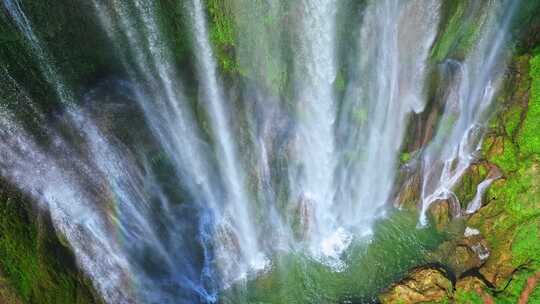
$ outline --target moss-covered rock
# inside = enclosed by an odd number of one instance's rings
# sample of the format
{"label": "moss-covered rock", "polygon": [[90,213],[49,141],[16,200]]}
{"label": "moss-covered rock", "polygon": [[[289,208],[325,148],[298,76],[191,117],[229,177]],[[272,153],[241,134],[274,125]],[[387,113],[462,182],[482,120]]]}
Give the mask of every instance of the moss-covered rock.
{"label": "moss-covered rock", "polygon": [[[482,207],[472,215],[465,214],[461,219],[469,230],[469,236],[457,234],[429,255],[432,261],[444,265],[456,276],[455,291],[446,299],[458,303],[516,303],[526,296],[531,304],[540,301],[540,288],[531,283],[540,269],[540,131],[540,51],[529,52],[519,55],[512,59],[503,87],[496,104],[496,113],[491,121],[483,143],[481,160],[469,168],[454,190],[462,209],[476,196],[479,184],[487,178],[500,177],[493,182],[482,199]],[[450,214],[450,204],[442,200],[428,211],[438,228],[449,232],[454,226]],[[436,47],[435,53],[442,52],[446,57],[451,49],[443,44]],[[455,15],[459,12],[459,4],[457,4]]]}
{"label": "moss-covered rock", "polygon": [[[540,76],[540,55],[534,53],[532,56],[526,55],[515,59],[512,82],[514,90],[512,98],[500,106],[502,109],[494,119],[497,123],[492,123],[491,133],[484,144],[483,152],[487,160],[502,169],[505,178],[493,183],[487,194],[485,206],[469,219],[469,225],[478,228],[486,238],[489,245],[492,250],[492,254],[485,264],[478,271],[497,289],[496,298],[503,303],[515,303],[524,289],[527,278],[540,269],[540,236],[539,232],[540,222],[540,166],[539,161],[540,151],[537,146],[540,141],[540,133],[538,133],[537,119],[539,115],[537,106],[540,97]],[[526,90],[530,83],[530,91]]]}
{"label": "moss-covered rock", "polygon": [[[28,199],[16,192],[9,190],[4,184],[0,184],[0,268],[9,285],[19,296],[24,303],[47,304],[80,304],[99,303],[94,296],[94,291],[79,272],[72,251],[63,245],[56,235],[49,218],[43,213],[32,208]],[[2,292],[2,300],[12,299],[13,303],[17,303],[17,297],[10,295],[6,295]]]}
{"label": "moss-covered rock", "polygon": [[21,304],[23,303],[20,297],[11,285],[11,282],[5,278],[3,273],[1,271],[0,274],[0,303],[11,304]]}
{"label": "moss-covered rock", "polygon": [[432,203],[428,209],[428,213],[431,217],[438,231],[444,231],[450,223],[453,217],[452,206],[450,200],[439,200]]}
{"label": "moss-covered rock", "polygon": [[461,209],[465,210],[470,202],[475,198],[478,189],[478,185],[488,177],[488,175],[496,175],[496,173],[489,174],[492,169],[486,162],[481,162],[476,164],[471,165],[458,183],[455,187],[454,192],[460,205]]}
{"label": "moss-covered rock", "polygon": [[539,134],[540,126],[540,55],[535,55],[530,61],[530,66],[529,73],[531,80],[530,95],[527,110],[518,134],[517,142],[516,142],[519,147],[520,152],[524,157],[540,154],[540,138]]}
{"label": "moss-covered rock", "polygon": [[400,172],[401,175],[403,175],[402,179],[406,180],[401,186],[397,193],[394,205],[398,208],[408,210],[417,210],[417,205],[419,202],[419,196],[421,189],[421,177],[418,170],[411,172]]}
{"label": "moss-covered rock", "polygon": [[455,285],[454,299],[456,303],[479,304],[484,304],[482,290],[486,289],[486,284],[476,276],[468,276],[457,281]]}
{"label": "moss-covered rock", "polygon": [[474,46],[481,34],[481,30],[488,20],[487,7],[494,4],[487,1],[478,1],[457,0],[453,1],[447,1],[443,2],[440,30],[431,54],[433,61],[440,62],[448,58],[463,59]]}
{"label": "moss-covered rock", "polygon": [[431,268],[426,267],[413,270],[407,278],[393,285],[385,292],[380,297],[381,303],[387,304],[396,303],[394,304],[409,303],[423,303],[440,302],[449,299],[451,296],[453,288],[451,281],[441,269]]}
{"label": "moss-covered rock", "polygon": [[232,1],[209,0],[206,2],[208,15],[210,20],[209,25],[210,38],[214,46],[214,53],[221,69],[226,72],[235,73],[239,71],[239,69],[235,55],[236,33],[234,15]]}
{"label": "moss-covered rock", "polygon": [[[430,262],[445,266],[447,270],[451,272],[454,277],[459,278],[469,272],[479,269],[486,261],[490,255],[490,251],[489,246],[485,238],[477,230],[467,227],[465,230],[461,229],[459,233],[454,233],[461,236],[452,238],[444,242],[435,250],[427,255]],[[460,227],[451,227],[456,230]]]}

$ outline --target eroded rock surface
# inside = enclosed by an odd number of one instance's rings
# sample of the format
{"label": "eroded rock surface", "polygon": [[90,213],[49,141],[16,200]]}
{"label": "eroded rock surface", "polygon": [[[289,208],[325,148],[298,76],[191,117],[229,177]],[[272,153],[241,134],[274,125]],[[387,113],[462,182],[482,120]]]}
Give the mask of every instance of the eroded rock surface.
{"label": "eroded rock surface", "polygon": [[443,270],[429,267],[413,270],[408,277],[393,285],[384,293],[380,297],[381,302],[386,304],[395,303],[423,303],[428,302],[441,301],[450,297],[453,289],[452,283],[447,277]]}

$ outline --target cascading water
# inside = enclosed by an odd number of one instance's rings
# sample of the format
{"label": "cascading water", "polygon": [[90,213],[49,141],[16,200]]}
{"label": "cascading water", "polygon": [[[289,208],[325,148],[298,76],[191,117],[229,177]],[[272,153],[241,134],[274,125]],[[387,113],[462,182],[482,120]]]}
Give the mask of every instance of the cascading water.
{"label": "cascading water", "polygon": [[[489,3],[491,14],[483,17],[484,21],[481,25],[482,34],[480,40],[465,60],[461,62],[450,60],[444,64],[455,70],[456,74],[453,78],[445,102],[445,110],[438,129],[433,140],[426,149],[422,156],[423,165],[422,206],[420,222],[426,224],[426,212],[430,205],[437,200],[456,199],[452,190],[475,159],[475,153],[480,149],[483,135],[482,129],[487,119],[489,107],[500,83],[505,69],[505,50],[503,46],[508,39],[508,28],[514,12],[520,1],[511,1],[503,3]],[[502,12],[506,12],[503,18],[498,17]],[[478,186],[484,187],[485,183]]]}
{"label": "cascading water", "polygon": [[[265,21],[259,23],[240,8],[257,9],[258,4],[230,0],[231,6],[240,11],[231,18],[240,31],[261,31],[238,36],[237,75],[245,78],[241,84],[223,81],[205,4],[202,0],[182,1],[175,6],[188,32],[194,70],[180,66],[170,45],[173,38],[164,28],[159,1],[92,0],[95,13],[124,69],[117,78],[107,79],[79,97],[63,80],[62,72],[17,0],[3,0],[4,7],[35,58],[43,75],[63,105],[61,111],[53,118],[44,118],[45,144],[24,128],[8,110],[0,111],[0,175],[50,211],[56,229],[67,239],[80,265],[107,303],[172,303],[217,302],[219,294],[250,281],[268,280],[289,257],[302,261],[298,278],[313,290],[328,281],[319,278],[323,272],[347,282],[359,252],[368,247],[377,220],[384,216],[393,197],[398,161],[411,114],[424,112],[430,78],[434,68],[430,55],[440,31],[443,3],[438,0],[393,0],[371,1],[302,0],[264,3],[257,13]],[[478,39],[464,60],[448,59],[440,65],[451,74],[437,133],[421,154],[423,178],[420,223],[427,223],[426,212],[433,201],[450,198],[452,189],[472,162],[482,136],[482,127],[502,76],[510,21],[517,2],[486,3]],[[3,66],[2,76],[31,106],[31,98]],[[465,212],[477,211],[483,191],[496,177],[491,177],[479,185],[478,193]],[[267,25],[281,22],[290,27],[275,33]],[[319,302],[328,295],[320,293],[306,301]],[[286,74],[286,80],[276,81],[276,75]],[[250,50],[250,43],[259,40],[259,45]],[[347,26],[339,17],[349,15]],[[263,50],[270,58],[260,59]],[[285,272],[295,274],[294,266]],[[260,45],[272,47],[264,51]]]}
{"label": "cascading water", "polygon": [[361,229],[361,233],[369,233],[372,223],[390,198],[395,175],[398,156],[410,112],[421,112],[425,104],[424,85],[428,71],[427,62],[429,51],[437,33],[436,26],[439,20],[440,1],[381,1],[370,3],[366,9],[359,37],[359,50],[365,45],[371,46],[359,55],[358,66],[355,70],[345,96],[339,130],[342,135],[344,148],[340,181],[340,193],[339,200],[345,203],[340,215],[348,225]]}
{"label": "cascading water", "polygon": [[[67,121],[87,142],[87,148],[90,153],[90,168],[78,168],[80,160],[73,164],[66,164],[67,170],[94,171],[98,176],[87,184],[108,188],[111,197],[82,197],[82,186],[78,184],[72,185],[69,177],[77,172],[52,171],[53,177],[46,176],[43,180],[34,180],[34,185],[30,186],[31,180],[11,176],[22,171],[34,171],[30,159],[37,159],[37,170],[42,166],[56,168],[55,162],[66,162],[41,152],[34,142],[21,142],[29,155],[18,156],[18,145],[9,143],[5,147],[6,159],[13,163],[2,172],[23,189],[31,193],[46,193],[35,198],[48,204],[59,230],[68,238],[79,260],[107,301],[114,303],[132,302],[136,297],[147,301],[165,303],[167,299],[184,296],[191,302],[192,294],[174,291],[172,295],[164,296],[162,290],[173,284],[179,284],[204,299],[213,297],[201,282],[201,269],[188,271],[198,263],[191,259],[191,254],[179,246],[187,246],[192,241],[182,241],[182,235],[188,232],[189,219],[180,214],[190,208],[171,206],[157,185],[145,189],[144,185],[152,183],[152,179],[140,171],[136,164],[129,161],[129,151],[118,152],[99,131],[88,116],[73,110],[67,110]],[[46,50],[33,32],[29,22],[18,23],[32,48],[38,53],[43,72],[64,103],[68,102],[62,96],[73,96],[59,76]],[[148,263],[165,264],[162,276],[171,276],[174,283],[164,282],[147,272]],[[127,287],[133,276],[138,277],[134,284],[157,285],[156,290],[132,291]],[[18,3],[7,2],[6,6],[19,20],[27,20]],[[101,200],[111,200],[113,205],[109,206],[116,214],[99,213]],[[31,137],[19,131],[6,133],[7,138],[23,139]],[[120,239],[107,237],[111,226],[118,225]],[[162,208],[156,212],[164,214],[157,218],[161,223],[154,222],[156,199]],[[72,144],[59,139],[59,149],[71,149]],[[57,183],[67,188],[66,193],[53,193]],[[168,237],[156,229],[161,225],[169,226]],[[153,247],[152,261],[144,254]],[[143,99],[141,92],[134,90],[138,101]],[[168,72],[163,65],[157,65],[161,73]],[[196,148],[196,144],[190,142],[185,146]],[[14,124],[6,119],[6,126]],[[158,133],[158,138],[169,135]],[[194,155],[205,155],[198,150]],[[87,241],[92,247],[84,246]],[[177,226],[176,220],[183,224]],[[151,117],[157,121],[160,117]],[[191,158],[191,165],[196,165]],[[192,172],[200,168],[194,167]],[[84,216],[92,220],[84,220]],[[22,157],[21,161],[13,162]]]}
{"label": "cascading water", "polygon": [[331,0],[322,1],[303,1],[298,5],[303,13],[299,22],[298,33],[300,37],[295,55],[295,91],[297,124],[294,142],[295,153],[292,157],[298,159],[295,170],[291,170],[292,199],[298,201],[299,209],[303,210],[302,219],[305,232],[305,237],[310,243],[310,250],[316,255],[323,254],[329,256],[339,255],[342,246],[346,246],[347,239],[340,240],[336,232],[338,226],[330,211],[333,200],[333,177],[336,166],[333,128],[336,114],[336,108],[334,104],[333,85],[337,72],[335,35],[336,37],[335,18],[338,2]]}
{"label": "cascading water", "polygon": [[[217,66],[213,57],[206,27],[206,22],[202,2],[198,0],[193,0],[190,10],[192,19],[194,43],[197,54],[198,69],[201,80],[201,87],[203,102],[207,107],[217,148],[216,156],[220,160],[218,165],[225,185],[224,213],[220,219],[224,223],[218,223],[218,257],[222,255],[220,263],[226,267],[223,271],[226,281],[244,276],[249,269],[260,270],[265,268],[266,260],[257,243],[257,228],[253,223],[249,200],[243,175],[243,169],[239,164],[233,135],[230,129],[231,121],[228,117],[225,108],[225,100],[222,92],[217,74]],[[231,245],[240,247],[231,249],[240,251],[238,255],[230,255]],[[234,235],[239,245],[231,244],[230,234]]]}
{"label": "cascading water", "polygon": [[[31,136],[15,124],[13,119],[8,114],[0,113],[1,135],[0,149],[3,159],[0,169],[2,175],[31,196],[40,203],[40,207],[48,210],[55,224],[55,228],[69,241],[82,267],[107,299],[120,302],[128,300],[120,287],[124,285],[123,281],[129,268],[128,263],[122,255],[122,251],[107,234],[108,219],[103,217],[100,210],[93,203],[100,189],[93,189],[85,184],[99,185],[94,183],[94,173],[82,161],[73,157],[74,151],[60,138],[51,133],[53,144],[49,151],[44,150],[31,140]],[[88,178],[82,178],[89,173]]]}

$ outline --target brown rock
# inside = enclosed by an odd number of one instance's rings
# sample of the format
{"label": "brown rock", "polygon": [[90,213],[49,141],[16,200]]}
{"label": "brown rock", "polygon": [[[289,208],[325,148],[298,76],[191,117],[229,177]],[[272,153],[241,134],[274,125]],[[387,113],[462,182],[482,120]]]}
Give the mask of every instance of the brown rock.
{"label": "brown rock", "polygon": [[483,290],[486,286],[483,281],[476,277],[470,276],[461,279],[457,281],[455,287],[456,291],[462,290],[463,291],[471,292],[475,292],[479,290]]}
{"label": "brown rock", "polygon": [[[511,247],[513,238],[513,234],[508,232],[512,231],[513,227],[506,224],[513,222],[509,215],[503,212],[497,204],[488,204],[471,217],[469,223],[480,229],[484,235],[488,235],[490,240],[489,244],[491,248],[490,256],[480,269],[479,272],[491,283],[498,288],[502,288],[512,275],[516,268],[512,262]],[[505,182],[503,181],[496,181],[495,184]]]}
{"label": "brown rock", "polygon": [[420,175],[419,172],[414,172],[405,178],[405,182],[403,184],[400,188],[393,205],[397,208],[402,208],[408,210],[416,210],[418,206],[416,206],[419,201],[419,198],[421,187]]}
{"label": "brown rock", "polygon": [[451,297],[453,288],[451,281],[446,276],[442,271],[434,268],[420,268],[411,272],[409,276],[401,281],[393,285],[384,293],[380,297],[381,303],[418,303],[442,301],[443,300]]}
{"label": "brown rock", "polygon": [[434,221],[436,229],[439,231],[444,231],[449,224],[451,220],[451,213],[449,200],[440,200],[432,203],[428,209],[428,213]]}
{"label": "brown rock", "polygon": [[434,222],[435,226],[438,231],[446,231],[453,220],[459,217],[460,213],[460,209],[459,202],[454,198],[451,198],[443,200],[438,200],[434,202],[430,205],[428,209],[428,213]]}
{"label": "brown rock", "polygon": [[467,227],[465,234],[462,237],[442,243],[435,252],[431,254],[431,260],[445,265],[454,273],[456,277],[459,277],[469,270],[480,268],[487,260],[490,254],[489,248],[487,242],[481,234],[476,230]]}

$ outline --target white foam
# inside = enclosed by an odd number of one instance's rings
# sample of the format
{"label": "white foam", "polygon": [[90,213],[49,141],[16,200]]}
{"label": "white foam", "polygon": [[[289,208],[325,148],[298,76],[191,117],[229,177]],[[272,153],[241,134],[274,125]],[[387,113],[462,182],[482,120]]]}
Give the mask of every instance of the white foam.
{"label": "white foam", "polygon": [[476,229],[468,227],[466,227],[464,234],[465,237],[469,237],[477,235],[481,234],[480,233],[480,231]]}

